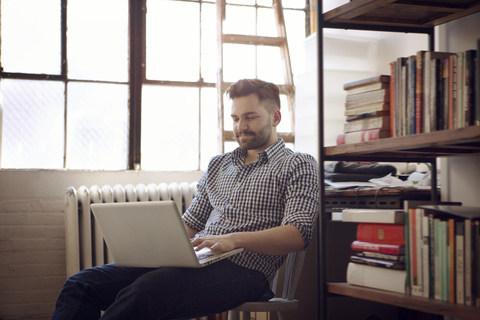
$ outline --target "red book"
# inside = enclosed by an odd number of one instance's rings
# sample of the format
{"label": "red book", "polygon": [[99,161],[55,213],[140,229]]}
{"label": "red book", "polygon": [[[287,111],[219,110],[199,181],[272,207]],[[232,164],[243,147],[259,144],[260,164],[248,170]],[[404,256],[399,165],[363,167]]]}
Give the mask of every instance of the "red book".
{"label": "red book", "polygon": [[359,223],[357,227],[357,240],[363,242],[368,242],[382,244],[405,245],[405,238],[404,225],[398,224],[392,224],[370,223]]}
{"label": "red book", "polygon": [[351,245],[351,249],[357,251],[379,252],[382,253],[400,255],[405,254],[405,246],[401,245],[379,244],[377,244],[369,242],[353,241]]}

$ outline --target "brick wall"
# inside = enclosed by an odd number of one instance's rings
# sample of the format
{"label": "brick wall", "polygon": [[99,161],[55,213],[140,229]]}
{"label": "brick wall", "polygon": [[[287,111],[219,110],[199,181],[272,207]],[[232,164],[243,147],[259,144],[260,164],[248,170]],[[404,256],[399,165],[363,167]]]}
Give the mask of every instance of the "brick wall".
{"label": "brick wall", "polygon": [[0,312],[0,316],[7,319],[40,317],[53,314],[54,302],[66,278],[65,265],[65,249],[64,204],[63,198],[51,198],[41,199],[24,197],[24,198],[0,199]]}
{"label": "brick wall", "polygon": [[134,171],[28,170],[0,170],[0,319],[10,320],[19,319],[25,320],[29,319],[42,320],[49,319],[54,311],[55,302],[66,278],[65,225],[64,212],[66,188],[70,186],[77,188],[81,186],[127,184],[193,181],[199,180],[202,172],[156,172]]}

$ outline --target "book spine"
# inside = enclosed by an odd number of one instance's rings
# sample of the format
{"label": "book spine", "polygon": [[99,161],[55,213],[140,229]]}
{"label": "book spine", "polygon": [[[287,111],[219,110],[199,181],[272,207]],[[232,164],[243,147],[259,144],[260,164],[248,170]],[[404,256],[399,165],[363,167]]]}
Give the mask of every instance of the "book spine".
{"label": "book spine", "polygon": [[433,215],[428,215],[429,233],[429,261],[428,266],[429,264],[429,298],[435,298],[435,231],[434,220]]}
{"label": "book spine", "polygon": [[456,299],[455,294],[456,273],[455,266],[455,254],[456,250],[455,245],[455,219],[449,219],[447,224],[448,240],[448,270],[449,288],[448,292],[449,302],[454,303]]}
{"label": "book spine", "polygon": [[[411,270],[410,263],[411,258],[410,255],[411,255],[410,250],[410,244],[409,215],[408,210],[405,210],[404,214],[405,218],[405,224],[404,230],[405,232],[404,237],[405,235],[405,254],[406,276],[406,292],[407,294],[411,294],[411,279],[410,274]],[[405,204],[404,207],[406,207]]]}
{"label": "book spine", "polygon": [[361,251],[379,252],[380,253],[399,255],[404,254],[404,246],[396,245],[377,244],[371,243],[362,242],[358,241],[354,241],[351,246],[352,250]]}
{"label": "book spine", "polygon": [[479,60],[480,52],[480,38],[478,39],[477,40],[477,54],[476,65],[475,86],[475,92],[476,96],[475,103],[475,112],[474,116],[475,120],[475,124],[480,127],[480,58]]}
{"label": "book spine", "polygon": [[379,76],[375,76],[368,78],[355,81],[344,84],[344,90],[348,90],[359,87],[379,82],[389,82],[390,80],[390,76],[388,75],[377,75]]}
{"label": "book spine", "polygon": [[352,143],[356,143],[374,140],[377,140],[381,138],[385,138],[390,135],[390,131],[385,129],[370,129],[366,130],[354,132],[339,134],[336,140],[337,145],[347,144]]}
{"label": "book spine", "polygon": [[464,231],[465,239],[465,245],[464,249],[465,255],[465,265],[464,263],[465,269],[465,285],[464,283],[465,291],[465,304],[471,306],[473,301],[472,296],[472,284],[473,280],[472,275],[472,224],[470,219],[465,219],[465,233]]}
{"label": "book spine", "polygon": [[458,304],[465,304],[465,290],[464,283],[465,285],[464,268],[465,265],[464,252],[465,224],[464,221],[455,221],[455,285],[455,302]]}
{"label": "book spine", "polygon": [[434,257],[434,270],[435,268],[434,281],[435,285],[434,286],[434,298],[438,300],[441,300],[440,287],[441,272],[440,267],[440,245],[441,241],[440,228],[440,220],[435,218],[434,221]]}
{"label": "book spine", "polygon": [[349,262],[347,269],[347,283],[355,285],[390,291],[401,293],[405,293],[405,282],[406,272],[403,270],[394,270],[386,268],[379,268],[371,266]]}
{"label": "book spine", "polygon": [[429,257],[429,221],[428,217],[424,215],[424,209],[416,209],[420,211],[422,219],[422,270],[423,292],[423,297],[429,298],[430,285],[429,280],[430,282],[430,278]]}
{"label": "book spine", "polygon": [[478,271],[480,270],[480,221],[476,220],[474,223],[474,238],[472,244],[475,243],[474,254],[474,267],[472,271],[475,276],[473,280],[473,287],[472,289],[474,293],[474,304],[476,307],[480,307],[480,275]]}
{"label": "book spine", "polygon": [[466,96],[467,100],[465,104],[465,126],[469,126],[474,124],[475,117],[474,113],[475,107],[475,90],[474,92],[475,84],[475,70],[476,50],[467,50],[465,54],[465,88],[467,92]]}
{"label": "book spine", "polygon": [[385,268],[399,270],[404,270],[406,266],[402,263],[395,261],[390,261],[378,259],[370,258],[355,256],[351,256],[350,259],[351,262],[361,264],[377,267],[381,268]]}
{"label": "book spine", "polygon": [[345,123],[344,132],[345,133],[358,131],[362,131],[372,129],[385,129],[389,128],[390,116],[382,116],[379,117],[364,119],[357,120]]}
{"label": "book spine", "polygon": [[425,51],[417,51],[416,66],[415,89],[415,133],[423,133],[423,128],[422,124],[423,122],[422,116],[423,110],[423,93],[424,95],[423,88],[423,62]]}
{"label": "book spine", "polygon": [[456,120],[456,124],[455,128],[460,128],[464,127],[464,52],[460,52],[456,54],[458,58],[457,77],[457,89]]}
{"label": "book spine", "polygon": [[390,123],[391,137],[395,137],[395,93],[396,95],[395,86],[395,71],[396,61],[394,61],[390,63],[391,78],[390,83]]}
{"label": "book spine", "polygon": [[404,225],[398,224],[389,224],[367,223],[359,223],[357,227],[357,241],[376,243],[383,243],[397,245],[405,245],[404,232]]}

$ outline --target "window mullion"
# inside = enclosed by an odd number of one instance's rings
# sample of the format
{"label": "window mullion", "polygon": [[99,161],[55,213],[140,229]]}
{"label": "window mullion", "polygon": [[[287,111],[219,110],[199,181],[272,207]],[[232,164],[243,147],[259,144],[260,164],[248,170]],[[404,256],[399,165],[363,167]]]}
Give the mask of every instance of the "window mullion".
{"label": "window mullion", "polygon": [[146,0],[136,1],[138,0],[129,0],[129,30],[130,59],[129,82],[129,90],[130,94],[129,103],[130,118],[129,135],[129,145],[128,168],[130,170],[139,168],[141,163],[141,101],[142,83],[145,78],[145,64],[146,10]]}

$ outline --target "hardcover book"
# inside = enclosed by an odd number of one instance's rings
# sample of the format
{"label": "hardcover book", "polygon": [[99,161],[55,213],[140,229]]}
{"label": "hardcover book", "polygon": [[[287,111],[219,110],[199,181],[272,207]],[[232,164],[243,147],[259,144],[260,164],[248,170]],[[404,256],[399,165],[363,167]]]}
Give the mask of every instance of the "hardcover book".
{"label": "hardcover book", "polygon": [[354,285],[364,286],[367,287],[384,290],[401,293],[405,293],[405,282],[406,272],[403,270],[396,270],[385,268],[380,268],[367,265],[349,262],[347,269],[347,283]]}
{"label": "hardcover book", "polygon": [[405,245],[405,240],[404,225],[400,224],[393,224],[371,223],[359,223],[357,227],[357,240],[363,242],[382,243],[398,245]]}
{"label": "hardcover book", "polygon": [[405,219],[403,210],[391,209],[343,209],[342,212],[342,221],[347,222],[354,222],[377,223],[383,223],[404,224]]}

